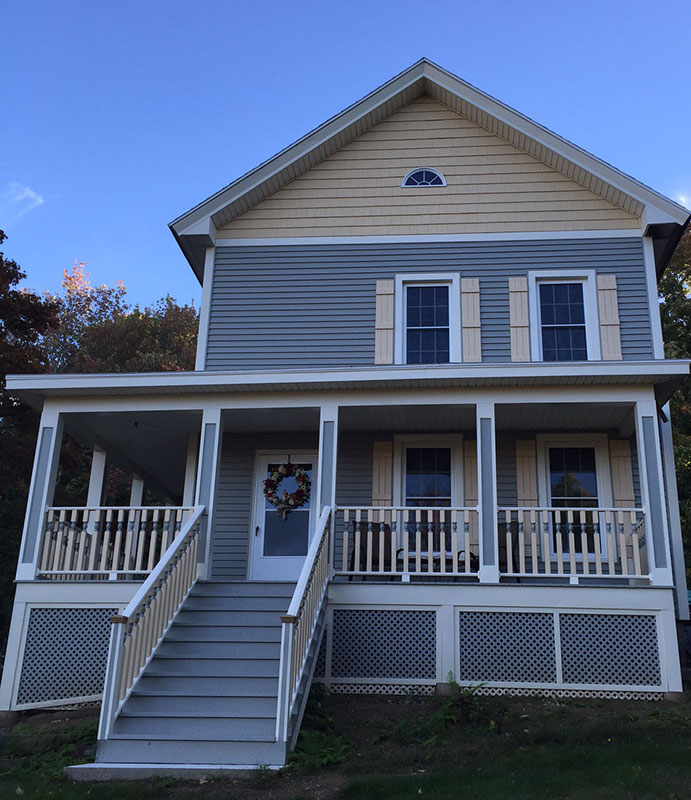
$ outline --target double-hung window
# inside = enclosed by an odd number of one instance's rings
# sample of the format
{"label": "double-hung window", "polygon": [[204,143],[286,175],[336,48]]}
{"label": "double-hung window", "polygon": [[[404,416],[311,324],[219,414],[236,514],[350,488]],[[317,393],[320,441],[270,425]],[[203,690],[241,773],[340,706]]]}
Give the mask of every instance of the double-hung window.
{"label": "double-hung window", "polygon": [[575,272],[564,270],[531,271],[528,277],[531,325],[531,353],[533,361],[558,362],[600,360],[600,348],[595,275],[591,271]]}
{"label": "double-hung window", "polygon": [[400,364],[423,365],[456,363],[461,361],[460,348],[460,281],[458,275],[434,275],[414,276],[397,276],[396,289],[395,361]]}

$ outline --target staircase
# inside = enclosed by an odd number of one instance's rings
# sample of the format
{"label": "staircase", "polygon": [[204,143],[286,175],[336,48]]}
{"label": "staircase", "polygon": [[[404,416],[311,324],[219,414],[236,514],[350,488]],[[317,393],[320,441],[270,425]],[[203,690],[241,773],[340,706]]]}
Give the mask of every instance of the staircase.
{"label": "staircase", "polygon": [[115,721],[111,737],[99,743],[96,764],[194,765],[236,767],[277,766],[285,763],[286,745],[275,741],[281,630],[280,615],[286,613],[296,584],[290,583],[198,581],[194,587],[160,646]]}

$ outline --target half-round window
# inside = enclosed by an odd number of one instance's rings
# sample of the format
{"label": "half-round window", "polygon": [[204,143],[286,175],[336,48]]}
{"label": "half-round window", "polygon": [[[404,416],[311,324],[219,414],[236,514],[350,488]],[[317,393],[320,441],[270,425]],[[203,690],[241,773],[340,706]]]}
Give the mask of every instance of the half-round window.
{"label": "half-round window", "polygon": [[406,175],[402,182],[402,187],[423,187],[446,186],[446,182],[443,175],[435,169],[431,168],[415,168]]}

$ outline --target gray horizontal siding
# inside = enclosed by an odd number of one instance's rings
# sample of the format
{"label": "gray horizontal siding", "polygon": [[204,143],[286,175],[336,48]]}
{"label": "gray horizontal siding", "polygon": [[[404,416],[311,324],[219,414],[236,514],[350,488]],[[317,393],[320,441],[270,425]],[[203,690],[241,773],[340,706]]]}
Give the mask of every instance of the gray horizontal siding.
{"label": "gray horizontal siding", "polygon": [[641,238],[632,238],[443,243],[372,244],[217,247],[206,365],[208,370],[372,366],[374,351],[375,281],[403,273],[458,272],[465,277],[480,277],[483,362],[510,361],[508,277],[532,270],[563,268],[588,269],[617,276],[623,355],[625,359],[644,359],[653,357]]}

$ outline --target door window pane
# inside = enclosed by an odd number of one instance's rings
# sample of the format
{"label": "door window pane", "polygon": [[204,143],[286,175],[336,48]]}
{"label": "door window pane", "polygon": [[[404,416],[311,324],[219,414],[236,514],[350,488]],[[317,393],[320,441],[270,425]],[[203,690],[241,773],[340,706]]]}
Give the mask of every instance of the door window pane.
{"label": "door window pane", "polygon": [[[293,510],[288,515],[286,520],[282,520],[274,506],[265,499],[264,541],[263,556],[303,556],[307,554],[309,534],[309,512],[311,501],[311,494],[304,506]],[[291,495],[297,488],[295,477],[285,477],[278,488],[278,493],[282,495],[284,490]],[[299,463],[299,467],[305,470],[312,482],[312,463]],[[268,464],[267,477],[280,465],[276,464]]]}
{"label": "door window pane", "polygon": [[[570,509],[590,509],[597,508],[599,504],[595,456],[595,448],[569,447],[549,448],[550,500],[552,507]],[[573,511],[569,522],[568,513],[553,511],[551,516],[555,550],[557,537],[561,538],[562,549],[564,553],[570,552],[569,527],[574,537],[574,551],[581,554],[583,548],[581,534],[585,534],[588,552],[594,552],[594,536],[597,513]]]}
{"label": "door window pane", "polygon": [[406,506],[411,507],[431,506],[440,507],[451,507],[451,448],[406,448]]}

